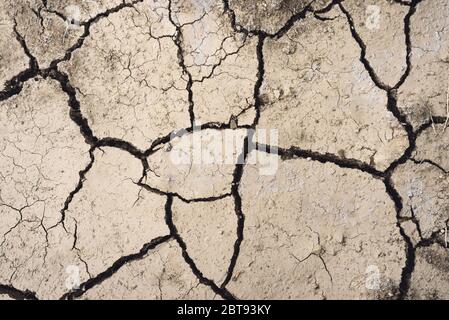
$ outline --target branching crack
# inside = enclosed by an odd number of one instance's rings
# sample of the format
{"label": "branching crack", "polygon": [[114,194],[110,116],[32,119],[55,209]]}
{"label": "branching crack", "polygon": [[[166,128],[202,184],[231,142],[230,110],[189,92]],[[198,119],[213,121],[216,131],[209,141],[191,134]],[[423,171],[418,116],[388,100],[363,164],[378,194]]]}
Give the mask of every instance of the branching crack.
{"label": "branching crack", "polygon": [[224,299],[230,300],[234,300],[236,298],[226,289],[218,286],[213,280],[206,278],[203,274],[197,267],[195,263],[188,253],[186,244],[179,234],[177,229],[173,221],[172,205],[173,203],[173,196],[169,195],[167,197],[166,208],[165,206],[166,214],[165,219],[166,223],[169,228],[171,236],[176,240],[182,251],[182,255],[184,259],[191,269],[193,273],[197,278],[199,282],[205,285],[210,287],[215,293],[219,295]]}
{"label": "branching crack", "polygon": [[165,236],[156,238],[152,240],[148,243],[144,244],[140,251],[126,256],[121,257],[117,260],[107,269],[93,278],[91,278],[85,282],[81,284],[79,288],[65,294],[59,299],[64,300],[70,300],[81,297],[84,294],[89,290],[96,286],[97,286],[106,280],[111,277],[118,271],[126,264],[135,261],[143,259],[149,252],[149,251],[154,249],[160,245],[169,241],[172,237],[170,234]]}
{"label": "branching crack", "polygon": [[[236,266],[244,236],[245,217],[242,207],[242,200],[239,189],[248,155],[252,150],[276,154],[283,160],[300,158],[315,161],[323,164],[329,163],[342,168],[361,171],[384,183],[386,192],[395,205],[397,226],[405,244],[405,265],[402,270],[398,299],[406,299],[410,286],[410,281],[415,265],[416,249],[436,243],[447,246],[447,241],[442,242],[440,232],[436,232],[427,239],[423,238],[419,222],[411,206],[412,222],[416,225],[421,241],[415,246],[402,225],[403,219],[400,214],[404,208],[403,199],[393,184],[392,175],[399,166],[411,160],[415,164],[428,163],[448,175],[447,170],[431,160],[417,160],[412,158],[418,136],[434,123],[445,123],[446,118],[434,117],[416,130],[398,106],[397,92],[407,79],[412,69],[411,55],[412,53],[411,20],[421,0],[394,0],[394,2],[410,8],[404,18],[404,28],[406,51],[406,69],[396,84],[389,86],[377,75],[367,56],[367,46],[357,31],[353,18],[343,4],[343,0],[333,0],[324,8],[314,11],[312,8],[313,0],[302,10],[292,15],[279,30],[273,33],[257,29],[248,29],[238,23],[235,12],[229,5],[229,0],[223,0],[223,14],[228,15],[233,32],[244,35],[243,44],[233,53],[229,53],[214,66],[208,76],[195,81],[186,64],[183,43],[183,25],[176,23],[173,15],[172,0],[168,1],[168,19],[175,28],[175,34],[171,37],[177,49],[177,61],[185,78],[188,97],[190,127],[156,138],[148,149],[141,150],[128,141],[111,137],[97,138],[81,111],[81,106],[77,96],[77,89],[71,84],[69,76],[58,69],[60,64],[71,60],[75,51],[81,48],[90,35],[92,26],[102,19],[125,8],[131,8],[144,0],[135,0],[130,2],[123,1],[117,6],[100,13],[86,21],[80,22],[83,32],[74,45],[67,49],[63,57],[53,60],[48,69],[41,69],[36,58],[32,54],[24,38],[18,31],[16,21],[13,29],[16,38],[29,60],[29,67],[6,82],[4,90],[0,91],[0,102],[19,94],[26,82],[39,76],[56,80],[68,98],[69,116],[78,127],[85,141],[90,147],[90,161],[84,169],[79,172],[79,180],[74,190],[69,193],[60,212],[61,220],[55,225],[46,229],[41,221],[40,225],[48,238],[48,231],[61,223],[64,228],[65,214],[77,193],[82,189],[87,174],[91,169],[95,160],[94,153],[97,148],[110,147],[125,151],[141,161],[143,168],[143,173],[136,185],[148,191],[166,198],[165,221],[170,231],[169,235],[153,239],[142,247],[139,252],[124,256],[115,261],[108,269],[83,283],[79,288],[65,294],[60,299],[72,299],[79,298],[89,290],[111,277],[127,263],[145,258],[149,251],[164,243],[174,239],[182,250],[182,256],[199,282],[209,287],[224,299],[236,299],[226,288],[231,280]],[[239,161],[234,170],[232,184],[230,192],[217,196],[188,199],[177,193],[159,190],[144,182],[149,169],[148,158],[174,139],[198,130],[226,130],[240,128],[254,129],[258,126],[263,104],[261,92],[265,74],[264,47],[266,39],[277,40],[281,38],[310,12],[319,20],[333,20],[320,16],[338,7],[346,18],[352,37],[360,48],[360,60],[375,86],[384,91],[387,96],[387,110],[392,113],[407,134],[408,145],[401,156],[390,164],[386,170],[380,171],[371,165],[356,159],[345,158],[331,153],[322,153],[293,146],[287,149],[257,143],[253,143],[252,133],[247,134]],[[236,238],[230,263],[223,283],[219,286],[212,280],[204,276],[188,253],[186,244],[180,235],[173,221],[172,205],[174,197],[186,203],[217,201],[232,196],[237,222]],[[196,125],[193,84],[210,78],[226,57],[235,54],[246,44],[246,38],[257,37],[257,73],[253,93],[255,117],[251,125],[236,127],[231,118],[228,123],[211,122],[203,125]],[[0,294],[5,294],[15,299],[37,299],[36,294],[28,290],[22,291],[10,286],[0,284]],[[62,19],[68,19],[61,13],[48,9],[46,1],[42,0],[45,10],[58,16]],[[332,282],[332,277],[322,256],[318,254],[313,254],[319,257]],[[75,231],[73,248],[76,248],[77,235]],[[40,11],[34,13],[40,15]]]}

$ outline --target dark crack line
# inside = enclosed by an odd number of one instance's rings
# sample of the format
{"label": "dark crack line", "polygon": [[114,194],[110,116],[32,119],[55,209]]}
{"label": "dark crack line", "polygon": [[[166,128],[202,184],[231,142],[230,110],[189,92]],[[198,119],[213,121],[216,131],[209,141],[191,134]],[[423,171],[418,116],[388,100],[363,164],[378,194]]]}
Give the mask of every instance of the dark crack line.
{"label": "dark crack line", "polygon": [[[86,118],[82,115],[80,103],[77,98],[76,89],[72,86],[68,75],[58,70],[58,65],[62,62],[70,60],[74,52],[82,46],[89,35],[91,26],[101,19],[126,7],[131,7],[140,1],[135,1],[129,4],[124,3],[98,15],[90,20],[82,24],[84,31],[75,44],[67,50],[63,58],[52,61],[48,69],[40,70],[36,60],[31,54],[24,39],[16,32],[16,36],[26,54],[30,59],[30,68],[8,82],[6,88],[0,95],[0,101],[4,100],[21,91],[24,82],[39,75],[45,78],[49,77],[57,81],[69,98],[68,103],[70,110],[70,118],[78,125],[86,143],[92,146],[90,151],[91,161],[86,168],[79,173],[80,177],[79,183],[67,198],[61,211],[61,224],[65,219],[65,213],[74,197],[82,188],[85,176],[92,167],[94,160],[93,152],[97,148],[106,147],[114,147],[126,151],[142,161],[146,169],[144,158],[157,151],[156,147],[168,142],[173,138],[170,134],[155,140],[150,148],[143,152],[128,142],[118,139],[107,137],[99,140],[93,133]],[[200,282],[210,286],[214,292],[227,299],[235,299],[225,288],[221,288],[212,281],[204,277],[187,253],[186,245],[178,234],[176,228],[171,219],[171,203],[174,196],[187,203],[215,201],[230,196],[234,196],[236,214],[238,218],[237,238],[234,248],[234,252],[224,285],[230,280],[238,257],[240,245],[243,237],[244,218],[241,207],[241,200],[238,190],[238,184],[242,176],[244,165],[237,165],[235,171],[233,184],[231,193],[215,197],[192,199],[186,199],[176,193],[166,193],[146,185],[139,184],[143,187],[158,194],[167,196],[170,207],[167,211],[166,219],[172,233],[183,251],[183,256]],[[257,125],[260,114],[261,101],[260,91],[263,81],[264,72],[263,49],[264,41],[267,36],[274,37],[279,37],[290,29],[296,21],[305,15],[305,11],[293,16],[277,34],[270,35],[263,33],[258,34],[259,39],[257,47],[258,67],[258,72],[254,90],[254,97],[256,112],[256,116],[253,127]],[[138,253],[121,258],[115,262],[113,266],[96,277],[90,279],[78,290],[65,294],[61,299],[71,299],[81,296],[85,292],[114,274],[126,262],[140,257],[150,249],[159,239],[155,239]],[[188,76],[187,89],[189,96],[189,111],[191,122],[191,128],[185,133],[199,128],[195,124],[194,106],[192,86],[193,80],[184,63],[184,53],[182,47],[182,26],[176,25],[171,16],[171,0],[169,4],[170,20],[175,27],[177,31],[174,41],[178,49],[178,60],[184,74]],[[231,129],[231,119],[228,124],[218,123],[211,123],[199,126],[200,130],[209,129]],[[247,150],[243,152],[245,159],[248,152]],[[246,147],[249,141],[247,136],[245,143]]]}
{"label": "dark crack line", "polygon": [[162,196],[168,196],[177,198],[182,201],[189,204],[189,203],[206,202],[213,202],[224,199],[230,197],[231,197],[232,193],[226,193],[221,195],[208,197],[191,198],[189,199],[184,197],[177,193],[173,192],[169,192],[158,189],[147,184],[142,182],[142,177],[138,182],[134,183],[138,186],[152,193]]}
{"label": "dark crack line", "polygon": [[400,214],[403,208],[403,201],[398,191],[394,187],[392,182],[389,177],[384,180],[385,187],[388,194],[394,203],[396,211],[397,226],[406,246],[406,260],[405,265],[402,270],[400,283],[399,286],[399,292],[397,298],[400,300],[402,300],[407,296],[410,286],[411,275],[414,269],[416,256],[415,249],[411,239],[406,233],[400,222],[401,220]]}
{"label": "dark crack line", "polygon": [[404,6],[411,6],[411,3],[407,1],[401,0],[394,0],[394,2],[400,4]]}
{"label": "dark crack line", "polygon": [[198,79],[194,79],[193,82],[196,83],[202,83],[207,80],[212,78],[214,76],[216,69],[220,67],[227,58],[231,56],[238,55],[242,48],[244,48],[247,43],[247,38],[245,35],[241,45],[238,46],[238,47],[235,51],[228,53],[224,50],[223,46],[224,42],[229,38],[227,37],[222,41],[221,46],[219,50],[221,50],[225,51],[225,55],[222,57],[220,57],[218,63],[213,64],[211,69],[209,73],[205,75]]}
{"label": "dark crack line", "polygon": [[50,69],[56,69],[60,63],[65,62],[70,60],[74,52],[82,47],[85,41],[90,35],[90,28],[96,23],[102,19],[110,16],[111,14],[116,13],[126,8],[134,8],[134,4],[135,5],[144,1],[142,0],[133,0],[135,1],[127,2],[123,1],[123,2],[116,6],[98,14],[85,22],[80,23],[80,27],[83,26],[84,30],[83,34],[79,37],[77,42],[71,47],[67,50],[63,58],[56,59],[50,63]]}
{"label": "dark crack line", "polygon": [[[409,160],[413,161],[411,158],[413,152],[416,148],[416,141],[419,136],[434,123],[444,123],[445,119],[441,117],[436,117],[430,120],[426,123],[422,125],[414,132],[411,125],[406,120],[399,112],[396,103],[396,99],[394,96],[391,102],[393,107],[399,115],[404,121],[409,139],[409,146],[401,157],[390,165],[384,173],[384,181],[387,192],[395,205],[396,211],[397,225],[406,245],[406,263],[402,270],[401,279],[399,287],[399,293],[397,297],[400,301],[406,298],[410,288],[411,277],[415,266],[416,252],[416,248],[429,241],[430,240],[423,239],[415,246],[401,225],[401,213],[403,209],[403,200],[398,192],[395,188],[393,183],[391,177],[397,167]],[[412,222],[416,225],[418,232],[421,236],[419,221],[412,218]]]}
{"label": "dark crack line", "polygon": [[99,285],[106,280],[114,275],[118,271],[126,264],[135,261],[144,259],[147,254],[158,246],[169,241],[172,237],[170,234],[165,236],[156,238],[147,243],[143,245],[139,252],[124,256],[115,261],[112,266],[107,269],[93,278],[91,278],[85,282],[80,285],[80,288],[65,294],[59,300],[72,300],[80,297],[88,291],[94,287]]}
{"label": "dark crack line", "polygon": [[264,56],[263,51],[266,38],[278,39],[285,35],[297,22],[305,18],[307,13],[311,11],[311,4],[315,1],[312,1],[301,11],[291,16],[289,20],[275,33],[268,33],[262,30],[254,29],[256,30],[249,30],[238,24],[235,12],[229,5],[229,0],[222,0],[224,13],[228,15],[232,28],[236,33],[240,33],[246,36],[258,36],[258,42],[256,52],[258,64],[257,79],[255,83],[253,96],[254,102],[254,107],[256,114],[251,128],[256,128],[260,119],[261,109],[263,104],[260,95],[261,88],[264,82],[265,68]]}
{"label": "dark crack line", "polygon": [[131,143],[127,141],[116,138],[108,137],[107,137],[99,139],[95,144],[95,147],[98,148],[107,147],[119,149],[128,153],[133,156],[139,160],[142,160],[146,158],[145,153]]}
{"label": "dark crack line", "polygon": [[61,217],[60,221],[56,224],[48,229],[49,230],[50,230],[60,224],[62,224],[63,228],[67,231],[65,225],[66,211],[68,210],[71,203],[75,196],[82,188],[87,174],[93,166],[93,165],[95,161],[94,152],[95,148],[91,148],[89,151],[90,160],[86,167],[83,170],[79,171],[79,179],[78,183],[74,189],[74,190],[70,192],[70,193],[66,199],[63,207],[60,211]]}
{"label": "dark crack line", "polygon": [[361,37],[358,33],[351,15],[342,4],[343,1],[335,0],[335,2],[346,17],[352,36],[360,48],[361,50],[360,60],[369,74],[370,77],[377,87],[389,93],[393,90],[397,90],[405,81],[408,77],[412,68],[411,57],[412,53],[411,34],[411,18],[416,11],[416,6],[423,0],[413,0],[409,5],[409,10],[404,18],[404,30],[406,50],[406,69],[396,84],[392,87],[384,83],[378,76],[371,65],[369,61],[366,57],[367,49],[366,45]]}
{"label": "dark crack line", "polygon": [[108,137],[100,139],[95,145],[97,147],[111,147],[120,149],[129,153],[143,162],[144,168],[148,168],[148,162],[147,158],[159,151],[166,145],[173,141],[175,139],[191,133],[207,130],[226,130],[230,129],[234,130],[241,129],[249,129],[252,127],[248,125],[242,125],[232,129],[231,120],[227,123],[211,122],[204,124],[172,131],[167,135],[156,138],[148,149],[142,151],[130,143],[120,139]]}
{"label": "dark crack line", "polygon": [[252,127],[248,125],[243,125],[232,128],[231,122],[232,118],[228,123],[212,122],[207,123],[200,125],[195,125],[194,127],[190,127],[172,131],[168,134],[155,139],[152,143],[150,147],[144,151],[143,150],[142,156],[145,158],[160,150],[161,147],[166,144],[171,142],[173,139],[178,138],[190,133],[197,132],[210,129],[210,130],[245,129],[249,129]]}
{"label": "dark crack line", "polygon": [[22,71],[11,79],[5,82],[5,87],[0,93],[0,102],[8,99],[18,94],[22,91],[24,83],[29,80],[37,76],[40,71],[39,66],[37,60],[31,53],[23,36],[18,32],[17,27],[17,22],[14,20],[13,30],[15,34],[16,39],[21,46],[25,54],[29,59],[29,66],[26,70]]}
{"label": "dark crack line", "polygon": [[410,7],[409,10],[404,19],[404,29],[406,48],[406,69],[404,73],[401,77],[397,84],[392,89],[398,89],[405,81],[408,77],[412,68],[411,58],[412,54],[411,33],[411,19],[416,11],[417,5],[423,0],[412,0],[408,6]]}
{"label": "dark crack line", "polygon": [[413,126],[408,122],[407,118],[399,109],[397,105],[397,90],[405,81],[408,77],[412,68],[411,59],[412,48],[411,39],[411,18],[416,11],[416,7],[422,0],[412,0],[409,11],[404,18],[404,29],[406,49],[406,69],[397,84],[391,87],[383,83],[378,77],[370,63],[366,57],[366,45],[356,30],[354,22],[350,13],[346,10],[341,1],[337,1],[340,9],[346,17],[349,25],[352,36],[360,48],[361,51],[360,60],[369,74],[371,79],[377,87],[387,92],[388,103],[387,104],[387,108],[403,126],[409,137],[410,147],[412,149],[414,148],[413,143]]}
{"label": "dark crack line", "polygon": [[400,124],[401,124],[407,135],[408,141],[408,146],[404,152],[401,157],[391,163],[389,167],[385,171],[387,175],[391,175],[396,168],[400,165],[405,163],[411,156],[413,152],[416,148],[416,142],[417,136],[414,130],[412,125],[408,122],[407,118],[399,109],[397,103],[397,91],[394,89],[388,91],[387,94],[388,99],[387,106],[388,111],[390,111]]}
{"label": "dark crack line", "polygon": [[[428,247],[434,244],[436,244],[440,246],[445,249],[448,249],[448,243],[446,237],[445,240],[441,240],[441,235],[442,237],[441,231],[435,231],[427,238],[422,238],[420,242],[416,245],[415,249],[419,248]],[[448,218],[445,222],[445,227],[447,233],[448,228],[449,220]]]}
{"label": "dark crack line", "polygon": [[[244,216],[241,207],[241,198],[238,191],[240,180],[243,174],[244,164],[236,166],[231,193],[217,197],[194,199],[184,199],[175,193],[165,193],[152,187],[152,191],[167,196],[166,213],[166,221],[172,235],[153,240],[137,254],[120,258],[110,269],[85,283],[80,290],[67,294],[62,298],[72,298],[80,296],[87,290],[111,276],[127,262],[142,254],[142,250],[147,252],[153,247],[174,237],[182,249],[184,258],[200,282],[209,286],[218,294],[226,299],[235,299],[224,287],[230,281],[240,250],[240,245],[243,239]],[[236,214],[238,218],[237,239],[234,246],[234,252],[223,287],[218,287],[213,281],[204,277],[188,254],[186,245],[178,233],[172,219],[171,205],[174,196],[186,202],[205,201],[215,201],[230,196],[234,198]],[[314,13],[329,11],[337,3],[349,22],[351,34],[361,48],[361,61],[376,86],[388,93],[388,108],[403,126],[408,135],[409,146],[401,157],[392,163],[386,171],[382,172],[367,164],[355,159],[344,159],[329,153],[323,154],[294,147],[276,150],[283,159],[308,158],[323,163],[332,163],[340,167],[360,170],[384,181],[387,192],[395,204],[398,222],[398,227],[407,247],[406,264],[402,272],[399,299],[404,298],[408,291],[415,262],[415,249],[400,223],[400,213],[403,208],[402,200],[391,181],[391,175],[398,166],[409,160],[416,146],[417,135],[431,124],[422,125],[416,133],[397,105],[396,90],[404,83],[412,67],[410,59],[411,55],[410,20],[421,0],[413,0],[410,4],[400,0],[394,1],[411,7],[404,19],[404,30],[406,38],[407,55],[406,59],[407,69],[395,87],[389,87],[379,79],[366,57],[366,46],[356,30],[351,16],[339,0],[334,0],[325,8]],[[118,6],[108,10],[83,23],[84,32],[73,46],[67,50],[63,58],[54,60],[46,70],[40,70],[36,60],[31,54],[24,40],[15,29],[16,37],[30,60],[28,69],[22,72],[7,82],[4,90],[0,92],[0,102],[21,92],[23,83],[39,75],[45,77],[49,76],[59,82],[63,91],[69,96],[70,117],[78,126],[87,143],[94,148],[105,146],[119,148],[142,160],[158,150],[158,147],[171,141],[171,134],[155,140],[149,149],[142,151],[126,141],[109,137],[97,140],[80,110],[80,104],[76,97],[76,91],[70,83],[68,76],[56,69],[59,63],[70,60],[74,51],[82,47],[85,40],[90,34],[90,27],[99,20],[126,7],[132,7],[143,0],[127,3],[123,2]],[[234,31],[248,35],[257,35],[259,40],[257,45],[258,71],[254,92],[256,115],[252,128],[257,126],[260,116],[261,101],[260,90],[263,83],[264,71],[263,48],[266,37],[277,39],[281,37],[291,29],[295,23],[305,17],[308,12],[312,12],[310,6],[313,1],[302,11],[292,16],[281,29],[272,34],[259,30],[248,30],[237,24],[235,13],[229,6],[228,0],[223,0],[224,11],[229,14]],[[187,88],[189,95],[189,110],[191,126],[186,132],[192,132],[195,127],[194,107],[192,86],[193,80],[184,63],[184,55],[182,47],[182,26],[177,26],[170,17],[177,31],[174,41],[178,48],[178,58],[184,73],[188,75]],[[231,124],[211,123],[204,126],[200,126],[200,130],[208,129],[229,129]],[[13,291],[16,289],[0,287],[0,290],[9,291],[27,298],[30,292]],[[79,183],[77,187],[69,196],[64,207],[69,205],[73,197],[82,187]],[[249,149],[247,136],[243,155],[246,159]],[[256,148],[266,150],[268,146],[256,144]],[[80,183],[83,178],[80,171]],[[169,9],[171,17],[171,0]]]}
{"label": "dark crack line", "polygon": [[172,205],[173,203],[173,196],[167,196],[167,200],[165,208],[166,212],[165,219],[166,223],[169,228],[171,236],[176,240],[182,251],[182,255],[185,261],[189,266],[191,270],[201,284],[205,285],[211,288],[216,294],[220,295],[223,299],[230,300],[235,300],[235,298],[228,290],[224,288],[218,287],[214,281],[205,277],[202,272],[198,269],[195,263],[188,253],[186,244],[182,238],[179,234],[177,229],[173,221]]}
{"label": "dark crack line", "polygon": [[5,87],[0,93],[0,102],[9,99],[14,96],[19,94],[23,88],[23,84],[29,80],[39,75],[39,71],[35,69],[28,69],[21,72],[15,76],[11,79],[5,82]]}
{"label": "dark crack line", "polygon": [[[57,71],[58,66],[61,62],[65,62],[70,60],[74,52],[82,47],[86,38],[90,36],[90,27],[103,18],[108,17],[111,13],[116,13],[125,8],[131,8],[136,4],[141,2],[144,0],[135,0],[129,3],[123,2],[115,7],[98,14],[87,21],[80,24],[80,27],[85,28],[83,34],[79,37],[77,42],[67,50],[64,56],[56,59],[51,62],[49,68],[45,69],[40,69],[36,58],[31,53],[26,43],[25,39],[21,36],[17,30],[17,24],[15,20],[14,29],[16,38],[21,45],[26,55],[29,59],[29,68],[21,72],[5,83],[5,88],[0,93],[0,102],[8,99],[20,93],[22,90],[24,83],[40,75],[44,77],[52,71]],[[47,6],[46,2],[42,2],[45,8]],[[66,18],[61,14],[57,15],[62,18]]]}
{"label": "dark crack line", "polygon": [[263,152],[280,156],[282,160],[296,159],[297,158],[308,159],[322,163],[331,163],[338,166],[338,167],[358,170],[369,174],[375,178],[384,178],[385,174],[372,166],[361,161],[356,159],[346,158],[342,158],[334,154],[330,153],[319,153],[314,151],[302,149],[295,146],[285,149],[279,147],[262,144],[256,142],[256,149]]}
{"label": "dark crack line", "polygon": [[422,231],[420,226],[419,219],[417,218],[412,205],[411,207],[410,205],[411,220],[415,225],[419,236],[421,241],[422,239],[423,241]]}
{"label": "dark crack line", "polygon": [[377,87],[385,91],[389,91],[391,88],[380,80],[370,63],[366,57],[366,46],[363,40],[357,32],[355,28],[355,25],[351,15],[339,0],[338,5],[340,9],[346,17],[347,21],[349,25],[352,36],[357,43],[361,50],[360,61],[364,66],[367,72],[369,73],[370,77]]}
{"label": "dark crack line", "polygon": [[242,152],[239,157],[238,162],[234,170],[231,191],[234,201],[234,208],[237,219],[237,228],[236,233],[237,237],[234,246],[233,254],[228,268],[226,276],[221,286],[223,288],[225,288],[232,278],[233,273],[240,253],[241,244],[244,239],[244,232],[245,218],[242,207],[242,200],[241,196],[239,192],[240,183],[243,176],[244,170],[248,155],[254,148],[253,139],[253,131],[249,131],[249,133],[245,139]]}
{"label": "dark crack line", "polygon": [[38,300],[38,299],[35,293],[31,291],[27,290],[23,291],[16,288],[10,285],[6,285],[0,284],[0,295],[7,295],[11,298],[17,300]]}
{"label": "dark crack line", "polygon": [[266,35],[260,34],[258,37],[258,41],[256,53],[257,55],[258,65],[257,80],[255,84],[253,97],[254,101],[254,106],[256,113],[252,126],[254,128],[256,127],[259,121],[261,113],[262,101],[260,94],[261,89],[264,79],[265,69],[264,56],[263,51]]}
{"label": "dark crack line", "polygon": [[95,145],[98,140],[98,138],[94,136],[93,132],[89,126],[88,121],[83,115],[81,111],[81,107],[79,102],[76,96],[76,92],[75,88],[71,84],[68,75],[62,72],[55,69],[53,69],[49,72],[49,76],[53,79],[59,82],[62,89],[67,95],[69,97],[68,104],[70,108],[69,114],[72,121],[76,123],[80,129],[80,131],[84,138],[86,143],[92,146]]}
{"label": "dark crack line", "polygon": [[445,174],[448,175],[449,173],[449,171],[445,170],[443,167],[431,160],[427,159],[417,160],[413,158],[410,158],[409,160],[416,164],[420,165],[424,163],[428,164],[435,167]]}
{"label": "dark crack line", "polygon": [[[335,6],[339,5],[339,3],[345,1],[343,0],[332,0],[328,5],[321,9],[317,10],[314,11],[314,16],[328,13],[332,10],[333,10]],[[324,20],[328,20],[330,19],[326,19]]]}
{"label": "dark crack line", "polygon": [[311,0],[304,9],[297,13],[292,16],[291,17],[276,33],[272,34],[266,34],[271,38],[278,39],[282,37],[299,21],[305,18],[308,12],[313,12],[311,7],[312,3],[316,0]]}
{"label": "dark crack line", "polygon": [[[80,25],[84,27],[84,32],[73,46],[67,50],[63,58],[56,59],[51,62],[49,68],[41,70],[36,59],[31,53],[24,38],[19,34],[15,22],[14,31],[17,39],[21,45],[25,53],[30,58],[29,68],[6,82],[5,89],[0,92],[0,101],[6,100],[15,95],[19,94],[23,87],[23,83],[40,75],[44,78],[49,76],[60,83],[62,89],[69,97],[69,105],[71,109],[70,114],[71,119],[80,127],[82,134],[89,145],[94,145],[98,140],[94,135],[86,120],[82,115],[79,102],[76,97],[76,91],[70,83],[69,76],[58,70],[58,65],[62,62],[68,61],[71,59],[73,52],[82,47],[86,38],[90,35],[90,30],[91,26],[103,18],[107,18],[111,14],[116,13],[125,8],[132,8],[136,4],[144,0],[136,0],[129,3],[122,2],[121,4],[113,8],[106,10]],[[44,1],[44,6],[47,6]]]}
{"label": "dark crack line", "polygon": [[[415,246],[415,250],[421,247],[427,247],[433,244],[437,244],[442,247],[447,249],[448,245],[446,241],[441,240],[441,231],[436,231],[431,234],[430,237],[426,238],[423,235],[419,219],[416,215],[414,211],[413,206],[410,206],[411,220],[414,224],[418,233],[420,240]],[[413,158],[408,159],[415,164],[420,165],[425,163],[436,168],[440,171],[448,176],[449,172],[442,167],[438,164],[431,160],[425,159],[421,160],[417,160]],[[445,229],[448,230],[448,225],[449,219],[445,223]]]}
{"label": "dark crack line", "polygon": [[415,248],[410,238],[406,233],[401,224],[401,219],[400,214],[403,208],[403,204],[402,199],[397,190],[395,189],[389,172],[382,172],[367,164],[355,159],[344,159],[328,153],[322,154],[308,150],[303,150],[296,147],[292,147],[288,149],[284,149],[256,143],[257,150],[269,153],[273,153],[281,157],[283,160],[299,158],[313,160],[322,163],[331,163],[339,167],[344,168],[355,169],[369,174],[375,178],[382,180],[385,186],[387,193],[395,206],[397,223],[396,224],[403,239],[406,247],[406,261],[401,274],[401,280],[399,286],[399,290],[398,299],[404,299],[406,296],[410,287],[410,283],[411,275],[414,269],[415,263]]}
{"label": "dark crack line", "polygon": [[20,44],[25,54],[29,59],[29,69],[38,70],[39,70],[39,66],[37,60],[31,53],[31,52],[28,47],[25,40],[22,35],[18,32],[17,27],[17,22],[14,18],[14,23],[13,30],[15,34],[15,36],[17,40]]}
{"label": "dark crack line", "polygon": [[391,112],[406,132],[408,140],[408,146],[404,152],[397,160],[393,161],[387,169],[383,173],[385,187],[387,192],[395,205],[396,211],[397,226],[406,246],[406,263],[402,270],[401,279],[399,286],[399,293],[397,297],[401,301],[407,296],[410,286],[411,276],[414,270],[416,255],[416,250],[411,239],[406,233],[401,224],[401,212],[403,209],[403,200],[392,182],[391,177],[397,167],[411,159],[412,154],[416,148],[416,141],[419,135],[424,129],[432,124],[433,119],[421,127],[415,132],[413,127],[404,114],[400,110],[397,104],[397,89],[404,83],[408,77],[412,68],[411,57],[412,53],[411,34],[411,18],[416,11],[417,6],[422,0],[412,0],[409,6],[409,10],[404,19],[404,29],[406,49],[406,69],[397,84],[391,88],[380,80],[366,57],[366,46],[356,30],[353,20],[351,16],[340,2],[339,7],[346,17],[349,25],[352,36],[360,47],[361,51],[360,60],[369,74],[372,80],[377,87],[387,92],[387,110]]}
{"label": "dark crack line", "polygon": [[193,86],[193,78],[190,72],[185,64],[184,51],[182,44],[182,36],[183,38],[182,30],[182,26],[178,25],[174,20],[172,14],[173,16],[172,7],[172,0],[168,0],[168,9],[169,13],[168,16],[170,23],[176,28],[176,33],[173,41],[178,50],[177,52],[178,62],[182,70],[183,74],[187,75],[187,80],[186,89],[188,93],[189,113],[190,121],[192,129],[195,125],[194,101],[192,88]]}
{"label": "dark crack line", "polygon": [[259,29],[254,29],[250,30],[237,23],[237,18],[234,10],[230,7],[229,0],[222,0],[224,12],[228,14],[230,18],[231,24],[234,31],[238,33],[242,33],[248,36],[254,35],[272,38],[273,39],[278,39],[282,37],[300,20],[305,18],[308,12],[313,12],[311,6],[315,0],[310,1],[302,10],[292,15],[286,22],[283,26],[274,33],[270,33]]}

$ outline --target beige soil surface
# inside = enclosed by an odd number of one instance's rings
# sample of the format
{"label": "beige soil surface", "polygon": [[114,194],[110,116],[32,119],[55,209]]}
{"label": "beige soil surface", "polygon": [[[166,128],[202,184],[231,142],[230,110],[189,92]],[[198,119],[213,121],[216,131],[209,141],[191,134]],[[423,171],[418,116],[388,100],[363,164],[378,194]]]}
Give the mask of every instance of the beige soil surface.
{"label": "beige soil surface", "polygon": [[253,1],[231,0],[67,0],[1,1],[0,9],[0,300],[17,299],[448,299],[449,157],[449,3],[444,0],[341,0],[271,0]]}

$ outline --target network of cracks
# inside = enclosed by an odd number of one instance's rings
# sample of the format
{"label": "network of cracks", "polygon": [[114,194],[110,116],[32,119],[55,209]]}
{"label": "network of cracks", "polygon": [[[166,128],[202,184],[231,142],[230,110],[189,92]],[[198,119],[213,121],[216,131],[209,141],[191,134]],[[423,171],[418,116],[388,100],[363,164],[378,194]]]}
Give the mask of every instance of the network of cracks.
{"label": "network of cracks", "polygon": [[[19,4],[5,0],[1,7],[0,96],[1,147],[0,164],[0,297],[16,299],[138,298],[149,299],[392,299],[445,298],[449,297],[447,250],[449,162],[445,156],[448,145],[449,87],[446,77],[449,70],[449,4],[442,0],[378,0],[370,4],[357,0],[276,1],[196,0],[73,1],[28,1]],[[224,132],[236,135],[236,164],[173,164],[170,159],[174,144],[198,137],[212,145]],[[248,161],[254,156],[277,164],[275,172],[263,175],[259,161]],[[259,129],[278,132],[278,141],[264,141],[253,133]]]}

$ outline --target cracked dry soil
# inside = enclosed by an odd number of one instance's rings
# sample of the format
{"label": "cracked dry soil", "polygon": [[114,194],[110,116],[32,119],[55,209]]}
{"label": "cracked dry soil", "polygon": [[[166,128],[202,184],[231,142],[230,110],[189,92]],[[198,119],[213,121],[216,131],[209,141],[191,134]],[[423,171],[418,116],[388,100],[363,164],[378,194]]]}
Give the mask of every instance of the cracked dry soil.
{"label": "cracked dry soil", "polygon": [[[445,0],[251,0],[27,0],[21,1],[1,0],[0,11],[0,299],[449,299],[447,232],[449,221],[449,128],[449,2]],[[200,137],[212,148],[220,135],[231,132],[238,136],[233,154],[243,161],[237,164],[174,164],[169,160],[175,146]],[[278,141],[267,141],[251,134],[250,129],[278,130]],[[277,162],[275,173],[261,176],[261,163],[249,160],[254,157]]]}

